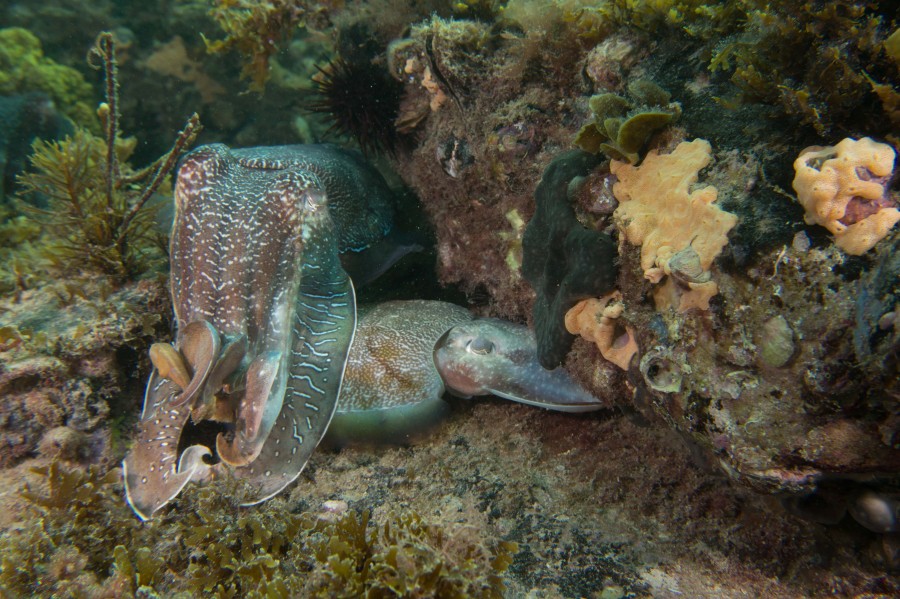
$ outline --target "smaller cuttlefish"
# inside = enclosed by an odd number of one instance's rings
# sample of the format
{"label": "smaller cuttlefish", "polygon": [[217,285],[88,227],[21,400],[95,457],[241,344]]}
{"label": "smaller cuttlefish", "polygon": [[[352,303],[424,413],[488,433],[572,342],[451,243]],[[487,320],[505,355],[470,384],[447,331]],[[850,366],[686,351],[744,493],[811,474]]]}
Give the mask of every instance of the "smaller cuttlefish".
{"label": "smaller cuttlefish", "polygon": [[464,398],[490,394],[526,404],[565,412],[588,412],[608,407],[576,383],[564,369],[546,370],[539,363],[534,333],[525,326],[490,318],[475,318],[463,307],[440,301],[413,300],[387,302],[360,311],[356,334],[349,353],[340,400],[325,438],[337,445],[360,443],[403,443],[416,438],[447,413],[449,406],[442,398],[445,392]]}

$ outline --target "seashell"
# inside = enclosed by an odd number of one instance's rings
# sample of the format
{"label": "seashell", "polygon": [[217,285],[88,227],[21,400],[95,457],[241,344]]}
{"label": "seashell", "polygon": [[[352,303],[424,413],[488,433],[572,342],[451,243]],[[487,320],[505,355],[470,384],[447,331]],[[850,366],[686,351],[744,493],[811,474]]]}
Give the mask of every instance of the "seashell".
{"label": "seashell", "polygon": [[666,273],[673,277],[676,281],[685,285],[693,283],[696,284],[708,282],[711,278],[711,274],[703,269],[699,255],[692,246],[688,246],[671,256],[665,266]]}
{"label": "seashell", "polygon": [[850,504],[849,511],[852,517],[863,526],[874,532],[881,533],[894,532],[900,529],[900,501],[899,497],[868,491],[863,493]]}
{"label": "seashell", "polygon": [[436,157],[445,172],[452,178],[459,178],[463,170],[474,163],[474,158],[465,139],[458,138],[451,136],[436,147]]}
{"label": "seashell", "polygon": [[764,364],[771,367],[778,368],[785,366],[793,356],[796,350],[796,346],[794,342],[794,333],[783,316],[779,315],[768,320],[763,326],[757,344],[760,348],[759,357]]}

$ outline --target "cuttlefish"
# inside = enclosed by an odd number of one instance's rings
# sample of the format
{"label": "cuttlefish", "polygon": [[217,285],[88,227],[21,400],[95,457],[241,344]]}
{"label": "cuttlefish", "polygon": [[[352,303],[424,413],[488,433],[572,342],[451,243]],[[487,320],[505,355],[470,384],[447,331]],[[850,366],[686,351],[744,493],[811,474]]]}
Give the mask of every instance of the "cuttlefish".
{"label": "cuttlefish", "polygon": [[[351,272],[361,264],[391,262],[408,250],[388,244],[392,221],[391,192],[379,174],[358,155],[329,146],[293,146],[236,150],[215,144],[198,148],[184,159],[175,186],[175,215],[170,243],[171,287],[177,329],[174,343],[157,343],[151,347],[151,370],[136,439],[123,464],[127,500],[139,518],[146,519],[178,495],[189,481],[205,479],[224,468],[253,488],[247,506],[270,499],[297,478],[338,411],[334,435],[362,434],[367,426],[388,421],[402,435],[401,420],[416,428],[415,412],[432,418],[444,389],[465,396],[493,393],[528,403],[576,412],[604,407],[560,371],[546,372],[536,361],[533,335],[523,326],[487,319],[473,319],[464,308],[440,302],[391,302],[365,312],[359,324]],[[342,255],[377,253],[377,260],[341,261]]]}
{"label": "cuttlefish", "polygon": [[[150,354],[154,367],[149,379],[136,441],[123,462],[127,499],[139,517],[146,519],[177,495],[189,480],[206,476],[217,458],[257,490],[248,503],[257,503],[272,497],[297,477],[323,435],[333,415],[356,322],[355,294],[351,280],[340,260],[340,254],[366,251],[385,239],[392,227],[393,201],[390,190],[379,173],[357,154],[331,146],[291,146],[234,150],[217,144],[201,147],[185,157],[175,184],[175,211],[170,244],[170,280],[177,330],[174,344],[156,344]],[[182,433],[188,424],[222,423],[214,443],[184,445]]]}
{"label": "cuttlefish", "polygon": [[404,443],[420,436],[449,411],[449,405],[443,398],[445,393],[464,398],[491,394],[518,402],[558,411],[585,412],[608,407],[575,382],[564,369],[546,370],[539,364],[535,335],[528,327],[493,318],[475,318],[463,307],[440,301],[388,301],[370,308],[362,308],[349,356],[338,406],[326,437],[337,445],[360,443]]}

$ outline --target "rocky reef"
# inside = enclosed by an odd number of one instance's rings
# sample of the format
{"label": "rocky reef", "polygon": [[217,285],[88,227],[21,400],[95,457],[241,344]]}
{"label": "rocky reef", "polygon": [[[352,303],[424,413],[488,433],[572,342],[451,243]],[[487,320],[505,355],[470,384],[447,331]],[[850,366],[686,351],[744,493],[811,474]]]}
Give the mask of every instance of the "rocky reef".
{"label": "rocky reef", "polygon": [[[0,67],[4,192],[0,202],[0,482],[1,593],[13,596],[293,596],[516,596],[553,597],[894,595],[900,592],[900,216],[896,158],[900,73],[900,23],[890,3],[545,0],[318,3],[300,0],[172,3],[153,13],[138,3],[54,2],[4,7]],[[318,449],[295,485],[260,507],[239,507],[247,489],[227,478],[190,486],[150,523],[139,523],[125,502],[119,464],[133,443],[153,339],[172,338],[172,302],[164,281],[172,188],[168,175],[194,140],[244,146],[330,141],[363,149],[399,197],[398,228],[434,242],[358,292],[359,304],[394,298],[452,300],[479,314],[527,324],[536,331],[542,364],[563,366],[609,409],[589,414],[560,414],[509,403],[449,399],[447,421],[412,447]],[[93,68],[83,59],[100,30],[110,31],[93,50]]]}

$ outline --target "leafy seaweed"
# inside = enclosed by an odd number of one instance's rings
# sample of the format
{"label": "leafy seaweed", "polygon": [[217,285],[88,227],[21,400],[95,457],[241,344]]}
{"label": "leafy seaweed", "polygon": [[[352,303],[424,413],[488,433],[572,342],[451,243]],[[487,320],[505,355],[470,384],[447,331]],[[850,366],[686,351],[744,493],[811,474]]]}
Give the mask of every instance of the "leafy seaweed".
{"label": "leafy seaweed", "polygon": [[143,596],[284,597],[394,597],[398,596],[501,597],[504,589],[503,576],[518,548],[515,543],[503,541],[484,543],[473,527],[431,524],[414,512],[387,513],[383,524],[373,524],[369,511],[345,513],[332,519],[311,513],[291,513],[279,499],[249,509],[240,507],[244,491],[241,481],[224,477],[180,497],[174,508],[149,524],[140,524],[123,501],[120,471],[81,470],[55,463],[33,471],[41,481],[20,491],[30,506],[17,529],[0,534],[0,596],[29,596],[39,592],[50,595],[115,596],[138,594]]}
{"label": "leafy seaweed", "polygon": [[[309,2],[305,0],[217,0],[209,13],[226,35],[222,40],[205,40],[207,52],[218,53],[235,50],[245,59],[241,73],[242,78],[250,79],[250,89],[259,92],[263,91],[270,75],[270,62],[280,48],[280,44],[289,40],[300,26],[327,17],[327,13],[332,9],[330,2]],[[334,6],[340,6],[341,2],[335,2]]]}

